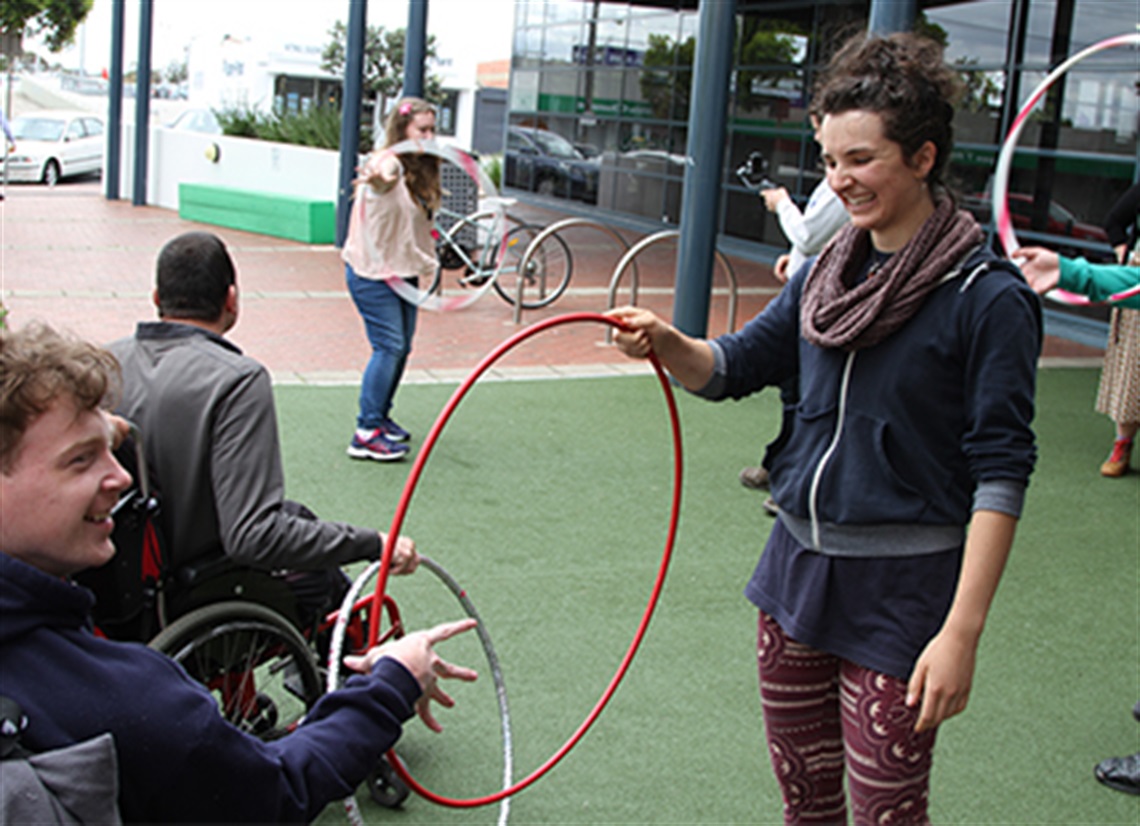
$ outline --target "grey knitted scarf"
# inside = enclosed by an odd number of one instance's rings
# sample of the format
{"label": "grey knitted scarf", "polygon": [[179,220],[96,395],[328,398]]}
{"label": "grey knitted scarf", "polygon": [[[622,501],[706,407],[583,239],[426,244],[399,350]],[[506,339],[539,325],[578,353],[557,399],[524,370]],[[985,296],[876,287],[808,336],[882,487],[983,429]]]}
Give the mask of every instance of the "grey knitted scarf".
{"label": "grey knitted scarf", "polygon": [[903,248],[893,255],[882,268],[859,284],[851,286],[871,253],[870,232],[847,224],[823,251],[805,281],[801,303],[801,332],[808,342],[819,347],[855,350],[874,346],[899,328],[916,313],[931,290],[936,287],[951,268],[984,239],[984,233],[970,214],[956,208],[950,198],[942,198],[936,203],[935,210]]}

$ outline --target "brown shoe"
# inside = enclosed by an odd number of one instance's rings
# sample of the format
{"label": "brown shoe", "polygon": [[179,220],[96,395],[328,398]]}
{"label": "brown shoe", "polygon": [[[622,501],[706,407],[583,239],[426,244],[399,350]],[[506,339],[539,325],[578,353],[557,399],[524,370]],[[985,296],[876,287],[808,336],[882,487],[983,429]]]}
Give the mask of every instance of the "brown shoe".
{"label": "brown shoe", "polygon": [[769,487],[769,475],[767,469],[760,467],[745,467],[740,473],[739,477],[741,484],[747,488],[755,490],[767,490]]}
{"label": "brown shoe", "polygon": [[1126,474],[1129,468],[1133,443],[1131,439],[1119,438],[1115,440],[1111,454],[1100,468],[1101,475],[1107,477],[1120,477]]}

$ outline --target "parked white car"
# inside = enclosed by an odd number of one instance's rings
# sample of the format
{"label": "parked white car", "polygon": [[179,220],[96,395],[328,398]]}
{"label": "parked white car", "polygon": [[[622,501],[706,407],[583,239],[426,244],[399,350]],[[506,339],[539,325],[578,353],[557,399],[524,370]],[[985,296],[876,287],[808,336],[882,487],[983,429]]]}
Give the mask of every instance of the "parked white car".
{"label": "parked white car", "polygon": [[102,171],[105,148],[104,125],[102,119],[89,113],[80,111],[55,111],[45,110],[16,117],[11,122],[16,147],[7,156],[7,180],[15,182],[41,182],[53,187],[62,178]]}

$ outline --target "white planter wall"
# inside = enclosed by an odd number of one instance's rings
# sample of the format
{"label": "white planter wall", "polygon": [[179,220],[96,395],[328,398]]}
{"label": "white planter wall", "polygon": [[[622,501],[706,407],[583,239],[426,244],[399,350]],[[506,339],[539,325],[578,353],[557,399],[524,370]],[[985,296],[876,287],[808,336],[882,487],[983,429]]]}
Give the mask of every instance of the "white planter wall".
{"label": "white planter wall", "polygon": [[[336,201],[339,170],[339,151],[275,143],[246,138],[218,135],[208,135],[153,126],[149,134],[147,204],[178,210],[178,187],[180,183],[200,183]],[[134,164],[134,126],[123,124],[120,187],[121,197],[129,199],[133,192]],[[216,163],[208,159],[207,152],[211,145],[217,145],[219,152]]]}
{"label": "white planter wall", "polygon": [[[340,159],[339,151],[220,135],[210,135],[152,126],[149,135],[146,203],[151,205],[178,210],[178,184],[183,183],[201,183],[333,201],[337,199]],[[123,123],[122,130],[120,181],[120,196],[126,200],[132,198],[134,171],[134,125]],[[219,148],[218,161],[211,162],[205,153],[213,143]],[[441,143],[454,146],[457,142],[452,138],[442,138]]]}

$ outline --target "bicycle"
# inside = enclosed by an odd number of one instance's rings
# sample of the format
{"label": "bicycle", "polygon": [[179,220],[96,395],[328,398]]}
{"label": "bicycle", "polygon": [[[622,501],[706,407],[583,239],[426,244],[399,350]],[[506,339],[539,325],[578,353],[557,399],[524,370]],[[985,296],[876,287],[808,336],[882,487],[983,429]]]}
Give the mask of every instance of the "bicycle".
{"label": "bicycle", "polygon": [[[434,218],[439,264],[427,293],[435,293],[441,288],[444,270],[461,270],[458,281],[462,287],[482,287],[493,277],[492,287],[503,300],[513,306],[520,300],[519,264],[529,246],[543,228],[506,213],[505,239],[498,234],[502,228],[494,226],[497,210],[480,210],[466,215],[441,207]],[[556,234],[546,238],[530,258],[523,279],[521,305],[527,310],[545,307],[559,298],[567,289],[573,269],[572,255],[566,242]],[[498,258],[500,249],[505,250],[501,267]]]}

